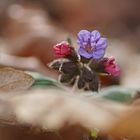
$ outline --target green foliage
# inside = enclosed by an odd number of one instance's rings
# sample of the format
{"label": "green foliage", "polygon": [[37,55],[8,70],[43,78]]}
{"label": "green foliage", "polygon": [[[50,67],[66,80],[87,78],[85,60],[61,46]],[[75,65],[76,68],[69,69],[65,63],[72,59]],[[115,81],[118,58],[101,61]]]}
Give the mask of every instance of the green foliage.
{"label": "green foliage", "polygon": [[137,92],[135,90],[131,89],[118,86],[115,86],[107,88],[103,90],[102,90],[100,95],[104,98],[115,101],[120,102],[128,102],[134,99],[134,98],[137,94]]}
{"label": "green foliage", "polygon": [[61,87],[60,83],[55,80],[52,79],[38,73],[34,72],[26,72],[29,74],[35,79],[35,81],[32,87],[59,87],[60,88]]}
{"label": "green foliage", "polygon": [[[100,93],[92,92],[84,92],[83,95],[87,97],[94,98],[103,98],[114,101],[118,102],[122,102],[123,103],[131,101],[137,96],[138,92],[136,90],[123,87],[119,86],[112,86],[110,87],[104,88],[100,91],[98,92]],[[62,89],[66,89],[65,88],[62,84],[57,81],[42,75],[38,73],[32,72],[26,72],[29,74],[33,77],[35,81],[32,87],[50,87]]]}
{"label": "green foliage", "polygon": [[103,98],[114,101],[118,102],[122,102],[123,103],[131,101],[137,96],[138,92],[136,90],[132,89],[119,86],[109,86],[111,87],[104,88],[100,91],[98,92],[100,93],[94,93],[96,92],[92,93],[91,92],[85,96],[88,96],[86,97],[97,98]]}

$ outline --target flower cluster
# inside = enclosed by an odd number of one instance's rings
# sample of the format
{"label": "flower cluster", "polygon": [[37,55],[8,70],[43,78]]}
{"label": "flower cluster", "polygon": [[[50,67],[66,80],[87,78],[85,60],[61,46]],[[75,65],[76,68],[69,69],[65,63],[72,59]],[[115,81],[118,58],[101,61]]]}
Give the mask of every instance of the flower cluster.
{"label": "flower cluster", "polygon": [[114,58],[112,57],[104,57],[105,51],[108,45],[107,40],[106,38],[102,37],[100,33],[96,30],[90,32],[86,30],[82,30],[78,33],[77,38],[77,42],[79,46],[79,50],[75,50],[73,46],[67,42],[62,42],[58,44],[57,44],[53,47],[54,53],[54,54],[57,59],[50,63],[49,67],[56,70],[60,72],[60,82],[72,85],[76,83],[78,88],[87,90],[98,91],[100,83],[99,79],[99,75],[104,73],[106,75],[118,76],[120,73],[120,69],[116,63]]}

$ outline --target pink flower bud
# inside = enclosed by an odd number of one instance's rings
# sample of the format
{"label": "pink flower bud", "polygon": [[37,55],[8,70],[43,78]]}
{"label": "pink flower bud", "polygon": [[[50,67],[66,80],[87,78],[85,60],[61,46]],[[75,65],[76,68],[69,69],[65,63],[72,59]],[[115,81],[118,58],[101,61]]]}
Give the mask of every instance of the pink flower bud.
{"label": "pink flower bud", "polygon": [[55,57],[60,58],[66,57],[66,56],[71,54],[71,49],[70,45],[66,42],[62,42],[58,44],[56,44],[53,48],[53,52],[54,50]]}
{"label": "pink flower bud", "polygon": [[120,74],[120,69],[118,65],[116,64],[115,59],[114,57],[111,57],[104,59],[103,64],[106,72],[114,76],[119,76]]}

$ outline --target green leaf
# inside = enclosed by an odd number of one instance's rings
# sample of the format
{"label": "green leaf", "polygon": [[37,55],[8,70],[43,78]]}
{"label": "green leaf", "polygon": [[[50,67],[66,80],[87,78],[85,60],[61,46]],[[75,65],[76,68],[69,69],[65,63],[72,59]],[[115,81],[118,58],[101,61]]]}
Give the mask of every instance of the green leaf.
{"label": "green leaf", "polygon": [[34,72],[25,72],[27,73],[33,77],[35,81],[32,87],[59,87],[60,89],[61,85],[61,84],[55,80],[52,79],[38,73]]}
{"label": "green leaf", "polygon": [[103,89],[100,94],[101,94],[102,97],[107,99],[119,102],[128,102],[132,100],[133,100],[137,93],[134,89],[131,89],[118,86],[114,86],[112,87]]}
{"label": "green leaf", "polygon": [[110,87],[104,88],[100,91],[98,92],[100,93],[95,93],[97,92],[91,93],[91,92],[85,96],[88,96],[86,97],[99,98],[103,98],[114,101],[119,102],[125,103],[126,102],[132,101],[137,95],[138,94],[136,90],[134,89],[127,88],[119,86],[112,86]]}

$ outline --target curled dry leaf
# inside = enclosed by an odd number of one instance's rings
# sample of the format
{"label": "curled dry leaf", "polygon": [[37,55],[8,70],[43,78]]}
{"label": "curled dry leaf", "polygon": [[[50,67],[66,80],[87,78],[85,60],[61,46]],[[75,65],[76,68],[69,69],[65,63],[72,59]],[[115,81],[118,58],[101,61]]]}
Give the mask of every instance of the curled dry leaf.
{"label": "curled dry leaf", "polygon": [[34,83],[34,79],[32,78],[33,77],[27,74],[23,71],[18,70],[11,68],[1,68],[0,71],[0,91],[7,91],[5,92],[13,91],[24,90],[29,88]]}

